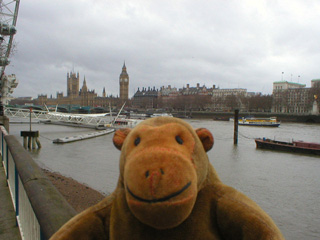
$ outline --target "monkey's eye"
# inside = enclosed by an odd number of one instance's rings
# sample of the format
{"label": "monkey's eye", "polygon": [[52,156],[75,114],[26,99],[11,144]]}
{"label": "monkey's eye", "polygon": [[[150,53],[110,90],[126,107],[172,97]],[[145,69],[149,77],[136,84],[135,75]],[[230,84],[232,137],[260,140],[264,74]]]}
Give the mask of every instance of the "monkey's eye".
{"label": "monkey's eye", "polygon": [[176,136],[175,138],[178,144],[179,143],[181,146],[183,143],[183,141],[180,136]]}
{"label": "monkey's eye", "polygon": [[140,137],[137,137],[134,142],[135,146],[139,145],[140,141]]}

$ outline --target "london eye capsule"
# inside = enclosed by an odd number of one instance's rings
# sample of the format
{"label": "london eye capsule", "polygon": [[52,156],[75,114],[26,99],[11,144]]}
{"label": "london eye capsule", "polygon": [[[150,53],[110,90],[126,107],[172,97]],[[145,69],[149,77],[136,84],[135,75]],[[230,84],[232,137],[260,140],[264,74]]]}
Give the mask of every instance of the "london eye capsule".
{"label": "london eye capsule", "polygon": [[0,66],[7,66],[10,62],[8,58],[4,57],[0,57]]}
{"label": "london eye capsule", "polygon": [[4,23],[0,23],[0,34],[7,36],[10,35],[14,35],[16,33],[16,29],[15,26]]}

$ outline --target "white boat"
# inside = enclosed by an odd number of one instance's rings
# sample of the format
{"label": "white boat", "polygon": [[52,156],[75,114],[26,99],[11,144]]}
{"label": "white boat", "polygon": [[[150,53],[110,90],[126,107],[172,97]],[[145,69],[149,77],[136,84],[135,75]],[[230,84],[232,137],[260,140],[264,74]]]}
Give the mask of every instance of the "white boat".
{"label": "white boat", "polygon": [[280,126],[280,122],[278,122],[276,117],[264,118],[247,117],[243,117],[243,118],[238,120],[238,124],[240,125],[247,126],[255,126],[272,127],[278,127]]}
{"label": "white boat", "polygon": [[130,115],[130,119],[146,119],[147,115],[148,114],[136,113],[132,113],[131,111]]}
{"label": "white boat", "polygon": [[155,113],[150,116],[150,117],[154,118],[155,117],[173,117],[173,115],[172,114],[164,113]]}
{"label": "white boat", "polygon": [[144,120],[136,119],[121,118],[117,118],[113,123],[108,125],[108,124],[105,126],[116,129],[123,128],[133,128],[141,122]]}

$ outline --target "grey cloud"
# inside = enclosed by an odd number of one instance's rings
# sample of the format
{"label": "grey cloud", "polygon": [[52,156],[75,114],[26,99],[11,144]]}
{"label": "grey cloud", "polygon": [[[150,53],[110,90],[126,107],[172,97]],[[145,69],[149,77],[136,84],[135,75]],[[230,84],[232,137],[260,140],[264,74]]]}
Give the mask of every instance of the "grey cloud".
{"label": "grey cloud", "polygon": [[35,96],[39,93],[54,94],[58,91],[66,91],[66,74],[73,69],[81,75],[81,83],[85,74],[89,89],[95,89],[100,96],[104,86],[108,94],[118,95],[118,80],[122,65],[125,60],[130,78],[130,96],[139,87],[170,85],[180,88],[188,83],[194,86],[198,83],[208,86],[216,85],[222,88],[240,87],[266,94],[272,92],[272,82],[281,80],[281,73],[285,72],[284,76],[286,80],[297,81],[300,74],[300,81],[309,85],[312,78],[319,78],[320,73],[317,64],[320,58],[317,40],[320,34],[320,16],[318,12],[320,5],[316,0],[310,4],[299,1],[209,1],[202,0],[197,1],[88,1],[39,0],[21,2],[17,26],[18,32],[16,36],[17,50],[6,72],[16,74],[20,82],[14,96]]}

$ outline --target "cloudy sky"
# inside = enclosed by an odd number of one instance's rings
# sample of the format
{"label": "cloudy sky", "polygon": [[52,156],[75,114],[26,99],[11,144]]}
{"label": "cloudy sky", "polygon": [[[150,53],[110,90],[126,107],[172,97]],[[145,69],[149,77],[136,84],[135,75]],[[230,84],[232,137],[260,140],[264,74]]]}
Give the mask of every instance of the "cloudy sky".
{"label": "cloudy sky", "polygon": [[66,76],[69,71],[79,72],[81,86],[85,75],[88,88],[94,89],[101,97],[103,86],[108,94],[119,95],[119,76],[125,60],[130,79],[130,96],[140,87],[158,87],[170,85],[174,87],[181,88],[187,84],[194,86],[199,83],[208,87],[216,86],[222,88],[245,88],[249,91],[260,92],[267,94],[272,93],[272,83],[281,79],[306,84],[309,88],[311,79],[320,78],[320,0],[284,0],[280,1],[270,0],[196,0],[135,0],[129,1],[117,0],[21,0],[17,23],[16,46],[15,53],[11,57],[11,63],[6,69],[6,74],[16,73],[19,84],[13,96],[36,96],[41,93],[56,96],[56,92],[62,91],[66,94]]}

